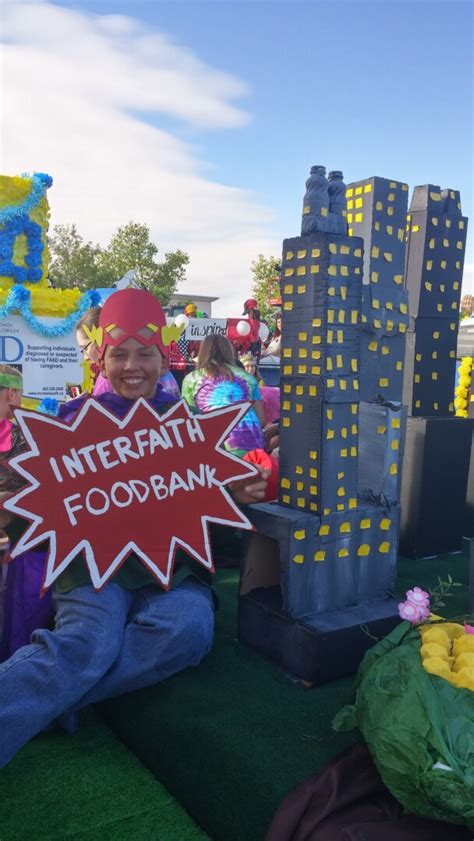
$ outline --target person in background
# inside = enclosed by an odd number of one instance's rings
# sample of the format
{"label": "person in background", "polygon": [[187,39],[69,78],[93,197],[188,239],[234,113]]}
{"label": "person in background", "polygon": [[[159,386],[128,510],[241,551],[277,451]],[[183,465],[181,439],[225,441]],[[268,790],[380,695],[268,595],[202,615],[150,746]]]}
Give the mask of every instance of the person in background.
{"label": "person in background", "polygon": [[256,358],[251,354],[244,354],[239,359],[239,361],[247,372],[257,380],[262,400],[265,424],[264,431],[265,432],[266,425],[270,424],[277,420],[280,416],[280,387],[267,386],[258,369]]}
{"label": "person in background", "polygon": [[264,386],[264,381],[261,377],[258,370],[257,359],[254,355],[249,353],[247,354],[243,354],[239,359],[240,363],[242,364],[245,371],[256,379],[257,383],[260,387]]}
{"label": "person in background", "polygon": [[[113,390],[108,379],[99,371],[99,353],[97,345],[94,341],[94,330],[98,328],[100,315],[102,307],[99,306],[89,309],[76,325],[76,340],[85,361],[89,361],[94,381],[92,393],[93,398],[105,393]],[[176,399],[180,399],[180,390],[175,378],[169,368],[160,378],[159,382],[164,392],[171,395]]]}
{"label": "person in background", "polygon": [[202,342],[195,371],[191,372],[184,378],[182,386],[182,395],[192,410],[197,413],[204,412],[242,402],[251,401],[253,405],[234,428],[225,443],[225,448],[242,457],[249,451],[263,448],[263,435],[264,415],[260,392],[255,378],[238,367],[235,362],[234,350],[229,340],[224,336],[216,334],[207,336]]}
{"label": "person in background", "polygon": [[[256,299],[248,299],[244,302],[242,315],[246,316],[251,321],[261,322],[261,315],[258,307],[258,303]],[[249,348],[249,352],[257,358],[257,363],[260,358],[262,347],[262,343],[259,337],[258,340],[252,343]]]}
{"label": "person in background", "polygon": [[267,358],[271,356],[278,357],[278,362],[281,355],[281,327],[282,319],[281,312],[278,312],[275,317],[275,328],[260,358]]}
{"label": "person in background", "polygon": [[197,306],[196,304],[192,302],[188,302],[185,307],[184,310],[184,314],[189,318],[196,318],[197,316]]}

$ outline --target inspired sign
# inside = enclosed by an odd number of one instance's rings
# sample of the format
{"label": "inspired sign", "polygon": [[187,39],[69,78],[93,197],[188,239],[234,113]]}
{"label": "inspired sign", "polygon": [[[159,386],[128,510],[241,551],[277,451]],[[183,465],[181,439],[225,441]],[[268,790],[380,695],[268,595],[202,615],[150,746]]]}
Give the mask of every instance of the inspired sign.
{"label": "inspired sign", "polygon": [[249,408],[249,404],[241,404],[195,417],[184,402],[176,403],[165,415],[160,415],[141,397],[124,419],[119,419],[94,399],[87,399],[71,425],[41,414],[19,409],[15,415],[31,450],[11,460],[10,465],[28,481],[29,485],[4,503],[4,508],[31,522],[11,553],[14,557],[46,540],[50,542],[42,590],[49,587],[79,553],[83,553],[95,589],[100,589],[133,551],[165,589],[169,588],[173,571],[175,550],[179,546],[206,568],[213,571],[208,526],[210,522],[250,529],[251,525],[225,488],[230,482],[255,475],[256,469],[225,450],[223,444],[232,429]]}

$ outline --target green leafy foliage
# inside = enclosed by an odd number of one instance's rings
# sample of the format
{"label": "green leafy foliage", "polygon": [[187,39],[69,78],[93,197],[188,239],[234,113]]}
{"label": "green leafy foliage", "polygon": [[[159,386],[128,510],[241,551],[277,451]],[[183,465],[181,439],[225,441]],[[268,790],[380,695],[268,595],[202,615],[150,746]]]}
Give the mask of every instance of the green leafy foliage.
{"label": "green leafy foliage", "polygon": [[270,299],[278,298],[280,294],[280,261],[276,258],[272,256],[266,259],[261,253],[251,266],[251,270],[253,278],[252,287],[252,296],[257,300],[262,319],[272,321],[275,310],[269,303]]}
{"label": "green leafy foliage", "polygon": [[[357,690],[354,703],[341,709],[333,721],[333,726],[338,732],[358,727],[385,784],[408,813],[474,828],[474,707],[472,690],[456,688],[443,678],[430,674],[423,668],[420,653],[420,634],[406,622],[402,622],[386,637],[368,651],[359,669],[356,682]],[[449,582],[440,582],[443,590]]]}
{"label": "green leafy foliage", "polygon": [[105,248],[83,240],[75,225],[61,225],[55,226],[49,239],[49,245],[51,254],[50,279],[56,288],[70,288],[77,287],[82,290],[111,286],[132,269],[136,283],[156,296],[163,305],[168,304],[179,283],[185,279],[189,256],[181,250],[165,253],[163,261],[157,260],[158,246],[151,240],[149,228],[144,224],[131,222],[117,229],[109,244]]}

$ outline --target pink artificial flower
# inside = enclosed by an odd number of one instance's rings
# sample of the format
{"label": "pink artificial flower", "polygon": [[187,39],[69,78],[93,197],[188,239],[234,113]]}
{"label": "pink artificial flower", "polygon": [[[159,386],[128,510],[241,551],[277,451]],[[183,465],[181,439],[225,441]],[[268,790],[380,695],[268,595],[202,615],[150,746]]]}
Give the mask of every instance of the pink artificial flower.
{"label": "pink artificial flower", "polygon": [[407,601],[414,605],[424,609],[429,608],[430,600],[430,594],[419,587],[414,587],[413,589],[406,592]]}
{"label": "pink artificial flower", "polygon": [[421,620],[422,621],[424,621],[430,618],[431,614],[430,608],[429,605],[425,607],[420,607],[419,609]]}
{"label": "pink artificial flower", "polygon": [[464,623],[464,630],[466,634],[474,634],[474,626],[470,625],[471,624]]}
{"label": "pink artificial flower", "polygon": [[413,624],[417,624],[427,618],[429,614],[425,614],[425,610],[420,609],[418,606],[409,601],[406,601],[398,604],[398,610],[400,618],[408,621]]}

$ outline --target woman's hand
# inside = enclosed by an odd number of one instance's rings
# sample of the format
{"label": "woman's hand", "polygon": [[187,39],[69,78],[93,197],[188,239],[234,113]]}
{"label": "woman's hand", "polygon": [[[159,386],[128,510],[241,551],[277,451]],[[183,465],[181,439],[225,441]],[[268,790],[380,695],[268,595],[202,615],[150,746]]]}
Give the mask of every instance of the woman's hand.
{"label": "woman's hand", "polygon": [[267,481],[270,475],[270,471],[256,465],[258,472],[255,476],[247,477],[243,479],[233,482],[226,486],[231,493],[235,501],[241,504],[250,504],[260,502],[264,499],[267,486]]}

